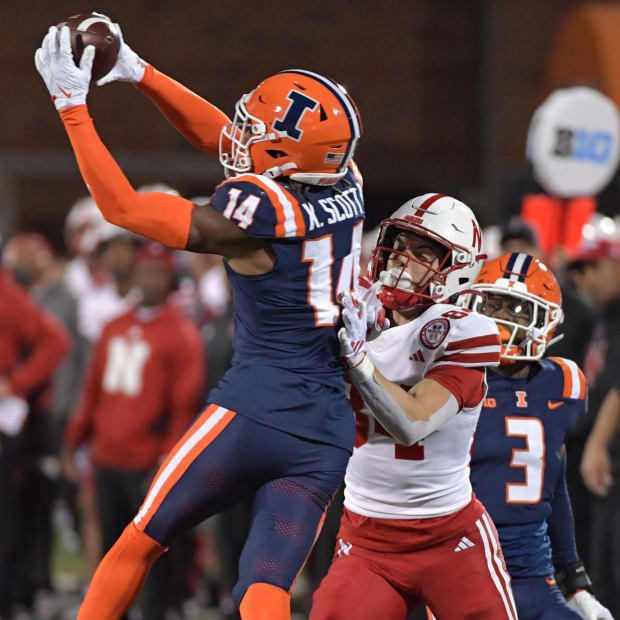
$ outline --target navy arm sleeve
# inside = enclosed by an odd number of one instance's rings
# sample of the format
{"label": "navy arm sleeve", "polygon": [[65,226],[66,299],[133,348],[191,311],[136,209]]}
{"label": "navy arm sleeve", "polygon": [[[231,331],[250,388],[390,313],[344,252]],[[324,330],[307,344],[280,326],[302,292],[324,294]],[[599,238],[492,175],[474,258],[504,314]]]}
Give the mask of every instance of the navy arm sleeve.
{"label": "navy arm sleeve", "polygon": [[566,566],[580,561],[576,547],[573,515],[566,482],[566,455],[564,451],[561,457],[560,473],[552,501],[552,512],[548,519],[548,533],[551,541],[552,551],[552,557],[554,568],[558,570]]}

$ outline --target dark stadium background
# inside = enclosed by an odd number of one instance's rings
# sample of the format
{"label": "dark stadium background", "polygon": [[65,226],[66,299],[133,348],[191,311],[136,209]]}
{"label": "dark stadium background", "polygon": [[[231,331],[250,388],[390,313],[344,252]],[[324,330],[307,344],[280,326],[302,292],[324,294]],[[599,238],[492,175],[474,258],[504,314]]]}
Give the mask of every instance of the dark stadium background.
{"label": "dark stadium background", "polygon": [[[331,76],[349,88],[361,111],[365,133],[357,158],[366,179],[368,225],[373,225],[407,198],[426,191],[453,193],[467,201],[479,214],[482,225],[496,223],[498,191],[504,177],[523,165],[525,136],[531,114],[547,92],[545,68],[559,22],[576,3],[568,0],[385,0],[353,0],[274,3],[251,0],[243,2],[140,0],[102,0],[97,3],[62,0],[7,0],[1,4],[2,39],[0,61],[3,94],[0,100],[0,231],[35,229],[45,233],[62,252],[62,223],[69,205],[86,192],[61,124],[34,67],[33,56],[48,26],[74,13],[99,10],[121,23],[127,42],[148,61],[232,114],[235,100],[269,74],[284,68],[305,67]],[[162,118],[154,106],[127,84],[117,84],[93,89],[88,103],[100,134],[135,185],[158,180],[171,184],[187,196],[209,193],[223,174],[218,163],[195,150]]]}

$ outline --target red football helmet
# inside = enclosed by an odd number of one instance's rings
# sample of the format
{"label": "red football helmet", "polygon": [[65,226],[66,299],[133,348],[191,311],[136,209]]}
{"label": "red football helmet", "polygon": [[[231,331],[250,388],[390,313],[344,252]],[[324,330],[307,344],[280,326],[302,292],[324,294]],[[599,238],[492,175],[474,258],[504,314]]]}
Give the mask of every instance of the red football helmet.
{"label": "red football helmet", "polygon": [[[508,364],[517,361],[534,361],[540,359],[551,344],[560,338],[552,339],[556,328],[563,322],[562,297],[559,285],[553,274],[541,261],[523,253],[508,253],[484,264],[472,289],[484,293],[488,300],[473,294],[466,300],[466,304],[473,310],[489,316],[496,322],[502,339],[501,364]],[[512,319],[494,317],[493,300],[499,297],[509,298],[514,307],[509,310],[503,309],[503,313],[513,313]]]}
{"label": "red football helmet", "polygon": [[306,70],[295,69],[281,72],[266,79],[251,92],[242,96],[236,105],[234,121],[224,127],[220,136],[220,161],[229,177],[242,173],[251,172],[272,177],[286,176],[296,181],[314,185],[330,185],[336,183],[345,175],[361,134],[361,122],[356,106],[344,88],[332,80]]}

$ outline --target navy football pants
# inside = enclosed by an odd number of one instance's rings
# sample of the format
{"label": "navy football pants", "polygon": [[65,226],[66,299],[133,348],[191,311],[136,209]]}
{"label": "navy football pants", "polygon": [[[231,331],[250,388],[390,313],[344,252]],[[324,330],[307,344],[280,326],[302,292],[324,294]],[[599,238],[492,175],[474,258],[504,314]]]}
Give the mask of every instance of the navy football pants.
{"label": "navy football pants", "polygon": [[583,619],[581,615],[570,607],[563,596],[552,578],[540,576],[527,578],[512,578],[512,587],[519,620],[576,620]]}
{"label": "navy football pants", "polygon": [[238,582],[233,591],[235,602],[239,604],[248,587],[254,583],[268,583],[289,591],[292,587],[309,554],[320,529],[328,505],[343,478],[350,454],[341,448],[304,439],[258,423],[217,405],[210,405],[180,440],[162,465],[133,523],[162,545],[167,546],[174,537],[251,494],[255,494],[250,532],[241,555]]}

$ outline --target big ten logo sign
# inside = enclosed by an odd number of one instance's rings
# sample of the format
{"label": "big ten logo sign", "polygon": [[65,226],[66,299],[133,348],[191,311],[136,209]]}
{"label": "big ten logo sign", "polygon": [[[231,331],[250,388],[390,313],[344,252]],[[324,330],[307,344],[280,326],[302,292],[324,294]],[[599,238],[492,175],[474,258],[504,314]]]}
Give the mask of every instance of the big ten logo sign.
{"label": "big ten logo sign", "polygon": [[552,155],[597,163],[605,163],[611,156],[613,144],[613,138],[612,134],[606,131],[590,131],[586,129],[576,129],[558,127],[556,130],[556,140]]}

